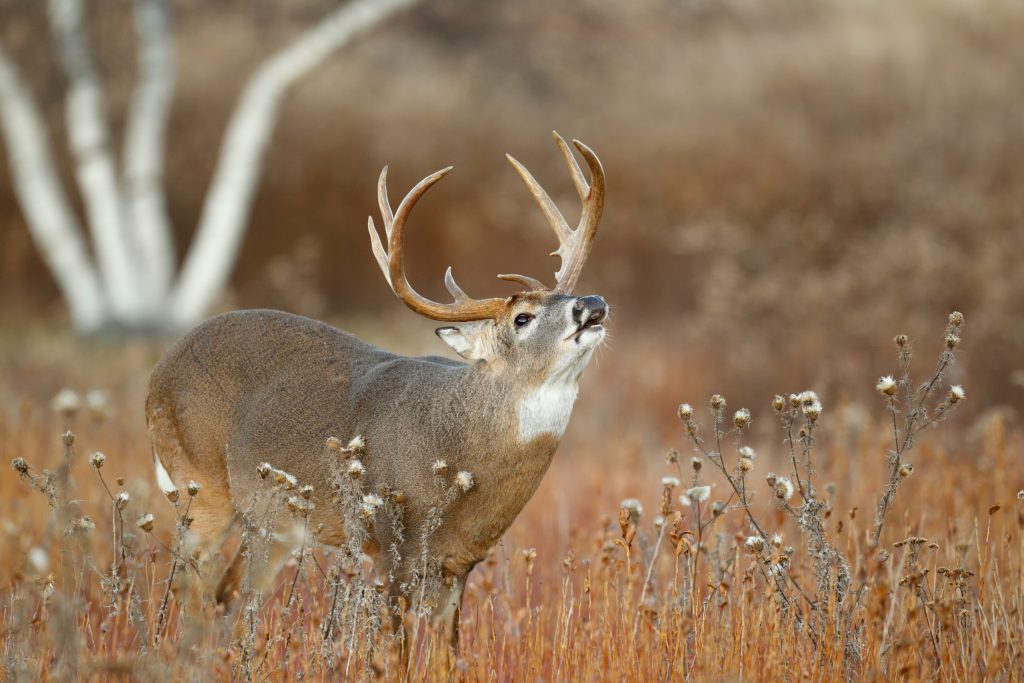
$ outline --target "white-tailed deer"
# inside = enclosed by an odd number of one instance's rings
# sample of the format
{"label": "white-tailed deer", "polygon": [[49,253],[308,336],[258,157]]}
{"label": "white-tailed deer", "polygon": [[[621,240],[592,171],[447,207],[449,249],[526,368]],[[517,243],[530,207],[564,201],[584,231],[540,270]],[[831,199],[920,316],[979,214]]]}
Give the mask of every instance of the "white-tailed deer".
{"label": "white-tailed deer", "polygon": [[[407,357],[383,351],[324,323],[281,312],[262,310],[231,312],[202,323],[168,350],[151,375],[146,412],[161,487],[183,487],[192,479],[203,487],[191,503],[192,533],[202,546],[216,545],[237,515],[253,517],[268,487],[267,472],[287,473],[307,488],[309,529],[324,545],[352,544],[354,512],[360,514],[359,546],[391,580],[391,595],[396,601],[403,589],[423,581],[425,555],[442,577],[434,615],[457,636],[459,606],[467,575],[499,539],[537,489],[569,420],[581,373],[605,335],[602,325],[610,312],[602,297],[571,294],[594,240],[603,207],[605,184],[601,163],[588,146],[573,141],[591,171],[589,183],[565,142],[554,134],[584,208],[578,227],[572,228],[530,172],[509,156],[558,237],[561,262],[553,289],[522,275],[499,275],[526,288],[508,298],[470,299],[447,270],[444,281],[455,302],[442,305],[418,294],[407,281],[403,261],[406,224],[413,206],[450,168],[419,181],[392,213],[386,190],[386,167],[377,186],[387,245],[383,246],[371,218],[372,250],[393,292],[416,313],[451,324],[437,329],[438,336],[468,362],[436,357]],[[229,601],[241,578],[242,554],[238,554],[220,583],[217,599]],[[362,504],[340,480],[346,472],[354,475]],[[352,448],[338,447],[358,436]]]}

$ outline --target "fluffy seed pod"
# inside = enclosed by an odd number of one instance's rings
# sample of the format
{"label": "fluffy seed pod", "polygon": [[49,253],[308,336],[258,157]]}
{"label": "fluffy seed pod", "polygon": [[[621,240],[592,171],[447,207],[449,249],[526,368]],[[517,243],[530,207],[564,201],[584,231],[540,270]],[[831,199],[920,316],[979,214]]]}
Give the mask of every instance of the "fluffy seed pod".
{"label": "fluffy seed pod", "polygon": [[455,483],[462,492],[465,493],[472,489],[475,483],[472,473],[465,471],[461,471],[456,474]]}
{"label": "fluffy seed pod", "polygon": [[365,467],[360,460],[353,460],[348,463],[347,474],[352,478],[358,480],[365,472]]}
{"label": "fluffy seed pod", "polygon": [[143,531],[148,533],[152,531],[154,527],[155,521],[154,515],[150,513],[146,513],[137,520],[136,525]]}
{"label": "fluffy seed pod", "polygon": [[876,383],[876,390],[883,395],[890,397],[896,394],[897,384],[893,377],[889,375],[880,378]]}

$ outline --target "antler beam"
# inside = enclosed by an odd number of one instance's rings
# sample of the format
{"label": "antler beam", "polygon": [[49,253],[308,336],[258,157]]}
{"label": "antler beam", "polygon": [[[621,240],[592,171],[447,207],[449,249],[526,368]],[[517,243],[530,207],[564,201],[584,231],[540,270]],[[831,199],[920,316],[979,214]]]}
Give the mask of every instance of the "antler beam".
{"label": "antler beam", "polygon": [[445,285],[456,301],[448,305],[435,302],[417,293],[408,282],[404,270],[404,231],[406,220],[413,207],[426,191],[448,173],[452,167],[448,167],[426,177],[413,187],[399,205],[397,210],[392,212],[386,190],[387,170],[385,166],[380,176],[378,184],[378,199],[388,247],[385,251],[372,218],[368,222],[372,250],[384,275],[395,294],[412,310],[431,319],[454,322],[478,320],[497,317],[506,309],[506,300],[502,298],[472,299],[457,284],[449,267],[445,274]]}

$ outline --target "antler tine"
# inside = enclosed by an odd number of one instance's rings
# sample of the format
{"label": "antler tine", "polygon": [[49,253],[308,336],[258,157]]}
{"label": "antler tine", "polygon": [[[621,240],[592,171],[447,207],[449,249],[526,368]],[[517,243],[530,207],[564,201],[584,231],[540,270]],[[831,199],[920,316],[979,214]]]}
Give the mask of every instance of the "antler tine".
{"label": "antler tine", "polygon": [[388,255],[382,244],[372,217],[368,217],[368,229],[371,240],[371,247],[376,260],[389,285],[391,285],[390,268],[388,260]]}
{"label": "antler tine", "polygon": [[378,180],[378,204],[381,212],[385,230],[385,239],[390,239],[394,217],[393,213],[391,209],[386,186],[388,167],[386,164],[383,168]]}
{"label": "antler tine", "polygon": [[497,317],[505,308],[505,300],[498,298],[478,300],[469,298],[455,282],[449,267],[445,276],[445,285],[457,301],[451,304],[437,303],[418,294],[407,281],[404,270],[403,244],[405,223],[413,207],[426,191],[450,171],[448,167],[428,176],[415,185],[400,203],[397,210],[392,213],[386,190],[386,166],[378,181],[378,198],[388,244],[387,251],[383,246],[371,216],[367,225],[371,236],[371,248],[394,293],[413,311],[436,320],[455,322],[477,320]]}
{"label": "antler tine", "polygon": [[453,275],[451,265],[446,270],[444,277],[444,281],[446,288],[456,301],[459,302],[469,300],[470,298],[460,286],[456,282]]}
{"label": "antler tine", "polygon": [[556,131],[552,131],[553,136],[562,154],[573,181],[575,187],[581,201],[585,201],[590,188],[572,152],[563,138]]}
{"label": "antler tine", "polygon": [[560,242],[570,237],[571,229],[561,213],[548,194],[529,171],[517,160],[509,154],[505,155],[516,170],[528,188],[547,219],[551,227],[558,237]]}
{"label": "antler tine", "polygon": [[544,291],[550,289],[545,284],[534,278],[528,276],[516,274],[499,274],[497,277],[502,280],[516,282],[525,286],[532,291]]}

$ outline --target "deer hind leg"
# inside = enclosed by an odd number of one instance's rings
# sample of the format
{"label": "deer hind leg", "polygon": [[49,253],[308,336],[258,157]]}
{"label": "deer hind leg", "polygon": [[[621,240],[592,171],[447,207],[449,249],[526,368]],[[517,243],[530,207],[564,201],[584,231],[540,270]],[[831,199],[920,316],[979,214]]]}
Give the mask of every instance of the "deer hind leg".
{"label": "deer hind leg", "polygon": [[[174,425],[158,414],[151,415],[150,428],[157,482],[162,491],[166,494],[171,490],[178,490],[177,516],[190,518],[187,535],[188,551],[207,568],[204,572],[206,583],[212,583],[213,570],[218,569],[215,558],[236,518],[236,511],[230,495],[227,479],[218,472],[209,468],[195,466],[199,462],[178,439]],[[200,485],[195,497],[188,494],[189,481]]]}

